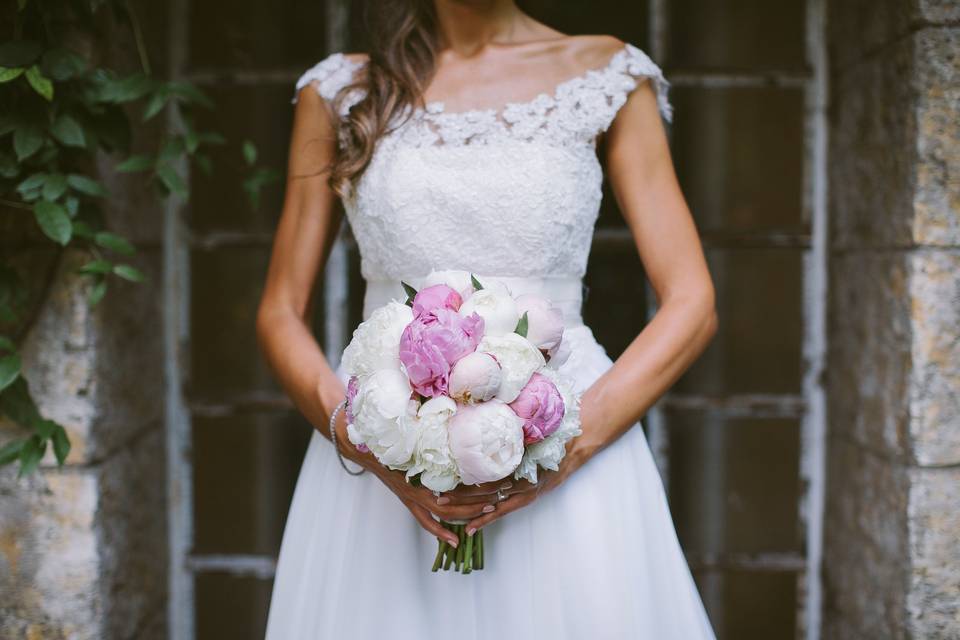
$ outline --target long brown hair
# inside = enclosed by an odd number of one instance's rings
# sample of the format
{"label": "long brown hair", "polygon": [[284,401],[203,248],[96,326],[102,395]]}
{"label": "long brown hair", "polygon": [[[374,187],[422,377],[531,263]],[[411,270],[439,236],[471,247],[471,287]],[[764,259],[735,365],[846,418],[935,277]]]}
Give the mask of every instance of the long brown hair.
{"label": "long brown hair", "polygon": [[339,148],[331,167],[329,183],[337,195],[344,196],[370,162],[377,140],[386,133],[393,119],[408,107],[423,106],[423,92],[434,72],[438,43],[436,15],[433,0],[377,0],[364,3],[363,15],[369,43],[369,62],[355,80],[340,90],[333,103],[335,113],[339,113],[341,101],[354,89],[361,89],[363,95],[340,123]]}

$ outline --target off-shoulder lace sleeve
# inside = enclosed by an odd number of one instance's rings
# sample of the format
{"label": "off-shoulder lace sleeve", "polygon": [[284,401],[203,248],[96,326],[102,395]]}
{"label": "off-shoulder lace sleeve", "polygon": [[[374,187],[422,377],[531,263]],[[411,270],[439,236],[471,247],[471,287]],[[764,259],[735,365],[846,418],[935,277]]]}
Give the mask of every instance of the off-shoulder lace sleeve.
{"label": "off-shoulder lace sleeve", "polygon": [[620,109],[626,102],[631,92],[641,85],[647,78],[651,81],[656,95],[659,112],[664,120],[672,123],[673,109],[669,99],[670,82],[666,79],[661,69],[644,51],[628,42],[624,47],[609,63],[603,90],[607,97],[608,108],[597,110],[598,126],[601,131],[606,131],[612,123]]}
{"label": "off-shoulder lace sleeve", "polygon": [[[339,91],[353,80],[357,70],[363,66],[363,62],[352,59],[340,52],[336,52],[329,55],[307,70],[297,80],[294,94],[290,103],[296,103],[300,92],[303,87],[309,85],[313,86],[319,95],[328,101],[332,101]],[[350,107],[358,101],[362,94],[359,90],[353,90],[341,103],[340,115],[345,116]]]}

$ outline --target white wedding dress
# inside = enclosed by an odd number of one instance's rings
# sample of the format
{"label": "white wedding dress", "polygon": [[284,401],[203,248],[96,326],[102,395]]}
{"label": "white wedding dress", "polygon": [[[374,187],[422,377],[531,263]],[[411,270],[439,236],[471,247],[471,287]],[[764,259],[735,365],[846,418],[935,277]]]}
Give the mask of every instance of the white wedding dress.
{"label": "white wedding dress", "polygon": [[[484,529],[485,568],[470,574],[430,571],[438,541],[422,529],[402,503],[370,472],[354,478],[343,471],[328,440],[314,431],[300,474],[282,541],[267,628],[269,640],[327,639],[460,640],[702,639],[715,637],[677,539],[662,484],[639,422],[553,490]],[[662,117],[672,119],[663,73],[643,51],[628,43],[603,66],[561,83],[553,93],[491,109],[449,112],[437,101],[415,110],[403,126],[380,140],[372,161],[344,205],[361,254],[362,274],[367,283],[364,316],[393,297],[402,298],[401,279],[416,286],[431,269],[464,269],[483,277],[502,277],[515,292],[540,291],[563,307],[572,354],[561,367],[583,391],[613,363],[580,316],[581,286],[601,198],[602,171],[596,153],[596,136],[609,127],[630,92],[648,77],[654,84]],[[295,88],[311,85],[329,100],[362,64],[335,52],[304,73]],[[341,117],[359,96],[356,90],[342,104]]]}

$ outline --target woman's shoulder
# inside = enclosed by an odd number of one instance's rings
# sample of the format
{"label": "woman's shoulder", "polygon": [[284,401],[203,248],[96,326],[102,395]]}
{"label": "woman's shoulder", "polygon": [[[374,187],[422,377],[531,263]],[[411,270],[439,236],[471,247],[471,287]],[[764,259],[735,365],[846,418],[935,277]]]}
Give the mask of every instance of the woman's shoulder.
{"label": "woman's shoulder", "polygon": [[295,91],[291,102],[297,102],[300,93],[305,87],[310,86],[320,95],[327,100],[332,100],[341,89],[355,80],[358,72],[368,63],[368,56],[364,53],[350,53],[338,51],[327,55],[311,66],[300,75],[295,84]]}

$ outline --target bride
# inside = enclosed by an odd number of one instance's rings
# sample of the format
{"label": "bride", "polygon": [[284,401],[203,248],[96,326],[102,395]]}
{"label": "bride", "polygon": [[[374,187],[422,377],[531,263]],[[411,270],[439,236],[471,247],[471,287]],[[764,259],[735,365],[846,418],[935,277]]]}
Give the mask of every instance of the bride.
{"label": "bride", "polygon": [[[511,0],[382,0],[370,16],[370,55],[333,53],[305,72],[296,85],[287,190],[257,321],[260,344],[283,386],[315,429],[303,463],[282,540],[266,634],[272,639],[566,639],[597,638],[694,639],[715,637],[676,537],[662,485],[639,421],[642,415],[700,355],[716,331],[714,292],[695,226],[677,182],[663,124],[673,116],[663,73],[641,49],[610,36],[567,36],[523,13]],[[331,366],[308,329],[313,288],[340,225],[343,211],[357,239],[366,288],[363,317],[392,298],[402,298],[401,278],[417,287],[432,270],[458,269],[505,280],[515,294],[538,291],[563,306],[570,357],[559,367],[582,391],[582,434],[570,441],[559,470],[541,473],[538,483],[511,481],[462,487],[437,495],[349,445],[343,413],[333,411],[345,397],[345,373]],[[604,169],[659,301],[657,314],[613,363],[580,316],[582,282],[600,202]],[[430,571],[438,537],[458,541],[437,519],[468,519],[468,531],[484,530],[485,570],[467,575]],[[332,414],[340,455],[347,460],[342,466],[326,432]]]}

